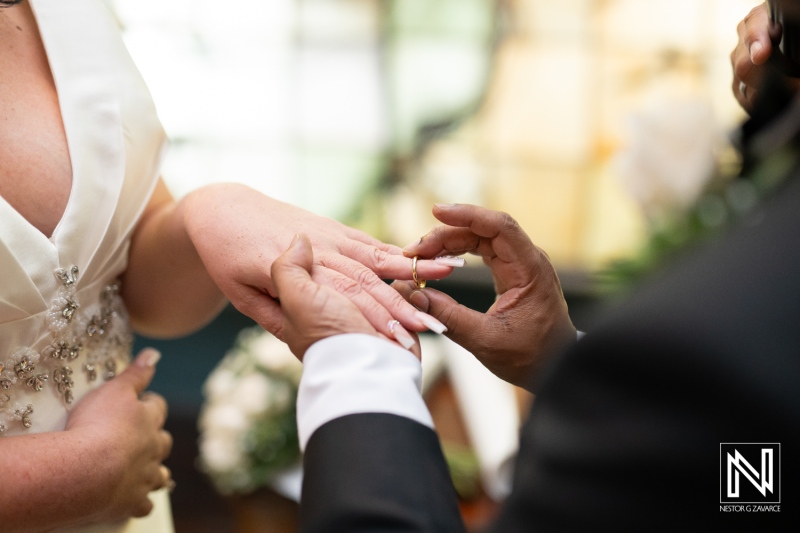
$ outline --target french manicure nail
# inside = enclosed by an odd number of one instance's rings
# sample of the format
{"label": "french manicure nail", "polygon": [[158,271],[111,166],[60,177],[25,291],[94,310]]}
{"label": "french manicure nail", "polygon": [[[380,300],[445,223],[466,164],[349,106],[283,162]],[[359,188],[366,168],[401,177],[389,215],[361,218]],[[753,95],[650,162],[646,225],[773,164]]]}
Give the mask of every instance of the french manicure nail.
{"label": "french manicure nail", "polygon": [[447,327],[439,321],[430,315],[426,313],[420,311],[416,311],[415,316],[430,330],[438,334],[441,334],[447,331]]}
{"label": "french manicure nail", "polygon": [[454,267],[461,267],[465,266],[466,262],[464,258],[452,256],[442,256],[434,259],[434,263],[435,262],[442,265]]}
{"label": "french manicure nail", "polygon": [[416,343],[413,338],[402,326],[397,320],[393,320],[388,323],[389,330],[393,337],[407,350],[414,346]]}
{"label": "french manicure nail", "polygon": [[161,353],[157,350],[150,348],[144,350],[137,358],[136,363],[140,366],[149,367],[153,367],[157,364],[161,357]]}

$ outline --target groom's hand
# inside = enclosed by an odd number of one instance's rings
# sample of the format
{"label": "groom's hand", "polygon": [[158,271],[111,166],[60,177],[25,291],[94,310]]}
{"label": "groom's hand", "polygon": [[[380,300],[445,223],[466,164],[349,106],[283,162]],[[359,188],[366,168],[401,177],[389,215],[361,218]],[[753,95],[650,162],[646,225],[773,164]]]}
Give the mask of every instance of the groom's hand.
{"label": "groom's hand", "polygon": [[[307,349],[315,342],[334,335],[352,333],[360,333],[382,337],[349,298],[329,287],[318,284],[311,277],[313,254],[311,244],[307,236],[299,234],[294,239],[289,247],[272,265],[271,274],[283,314],[283,322],[275,335],[288,344],[293,353],[301,360]],[[394,328],[402,328],[396,324]]]}
{"label": "groom's hand", "polygon": [[435,229],[417,243],[406,248],[404,253],[425,258],[468,253],[479,255],[491,270],[498,299],[485,314],[462,306],[445,294],[430,288],[418,289],[413,283],[398,281],[393,285],[404,297],[422,311],[429,313],[442,322],[449,330],[444,334],[471,352],[491,371],[500,378],[519,386],[528,387],[551,356],[576,340],[576,331],[571,322],[556,272],[544,251],[535,246],[516,221],[507,214],[471,205],[435,205],[433,213],[444,225]]}

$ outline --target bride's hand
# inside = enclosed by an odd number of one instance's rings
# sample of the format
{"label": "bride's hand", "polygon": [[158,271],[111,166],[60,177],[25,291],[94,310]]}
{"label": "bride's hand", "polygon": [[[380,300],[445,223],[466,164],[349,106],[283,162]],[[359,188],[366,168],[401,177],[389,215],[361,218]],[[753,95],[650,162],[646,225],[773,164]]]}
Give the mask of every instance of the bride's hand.
{"label": "bride's hand", "polygon": [[[95,469],[101,471],[105,486],[92,488],[102,494],[103,505],[86,509],[85,517],[92,516],[92,521],[107,522],[145,516],[153,509],[147,493],[171,484],[169,471],[162,465],[172,449],[172,436],[163,428],[167,413],[165,400],[155,393],[144,392],[153,377],[159,354],[153,350],[143,350],[131,366],[110,381],[97,388],[79,401],[67,420],[66,431],[81,437],[82,442],[91,443],[95,462]],[[70,451],[85,455],[88,449],[75,449]],[[98,476],[87,476],[88,480]]]}
{"label": "bride's hand", "polygon": [[[273,262],[289,245],[294,235],[300,233],[307,234],[313,247],[314,259],[311,276],[318,283],[329,286],[346,295],[369,321],[377,332],[390,336],[389,324],[394,318],[411,331],[424,331],[426,327],[418,311],[397,294],[383,279],[411,279],[412,259],[403,256],[401,248],[385,244],[355,229],[265,196],[245,186],[233,184],[219,184],[199,189],[185,198],[185,224],[190,237],[210,276],[236,308],[256,321],[266,329],[280,337],[283,320],[270,270]],[[451,272],[453,268],[430,261],[420,261],[417,266],[419,275],[425,279],[441,279]]]}

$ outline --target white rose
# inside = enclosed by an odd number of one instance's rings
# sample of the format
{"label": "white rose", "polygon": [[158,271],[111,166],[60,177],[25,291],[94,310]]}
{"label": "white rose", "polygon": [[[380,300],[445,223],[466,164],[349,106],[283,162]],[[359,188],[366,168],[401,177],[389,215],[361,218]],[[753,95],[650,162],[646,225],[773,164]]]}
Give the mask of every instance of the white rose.
{"label": "white rose", "polygon": [[289,407],[290,402],[294,401],[291,392],[290,386],[284,382],[275,382],[271,389],[269,411],[273,413],[276,413],[284,411]]}
{"label": "white rose", "polygon": [[204,391],[207,398],[213,401],[219,399],[227,397],[232,392],[236,389],[236,378],[233,372],[223,368],[218,367],[208,378],[204,385]]}
{"label": "white rose", "polygon": [[231,398],[234,405],[243,412],[248,415],[258,414],[264,411],[268,408],[268,404],[274,384],[267,377],[260,373],[254,373],[244,377],[239,381],[237,389],[235,393]]}
{"label": "white rose", "polygon": [[270,334],[266,332],[262,334],[254,337],[249,344],[249,348],[258,363],[264,368],[272,371],[281,372],[288,368],[292,368],[300,365],[300,363],[292,353],[287,345]]}
{"label": "white rose", "polygon": [[242,433],[248,429],[250,424],[245,414],[240,407],[232,403],[224,403],[211,406],[204,410],[200,422],[200,426],[207,431],[216,434],[223,434]]}
{"label": "white rose", "polygon": [[211,470],[219,472],[229,471],[238,467],[242,461],[243,457],[240,446],[236,440],[228,438],[218,438],[206,437],[201,440],[200,445],[200,452],[204,462]]}

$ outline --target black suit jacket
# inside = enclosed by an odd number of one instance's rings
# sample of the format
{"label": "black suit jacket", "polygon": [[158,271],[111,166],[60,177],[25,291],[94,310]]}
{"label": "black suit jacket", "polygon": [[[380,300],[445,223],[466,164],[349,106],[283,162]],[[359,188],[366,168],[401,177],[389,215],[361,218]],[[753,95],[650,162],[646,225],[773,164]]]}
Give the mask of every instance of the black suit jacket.
{"label": "black suit jacket", "polygon": [[[717,241],[687,253],[618,308],[605,314],[604,320],[555,363],[543,379],[531,415],[524,425],[512,492],[495,526],[496,532],[535,531],[800,531],[800,310],[800,172],[796,172],[763,207]],[[462,531],[456,500],[435,433],[405,418],[383,414],[344,416],[325,425],[312,435],[306,451],[301,520],[303,531]],[[781,513],[723,513],[720,504],[720,443],[781,443]]]}

